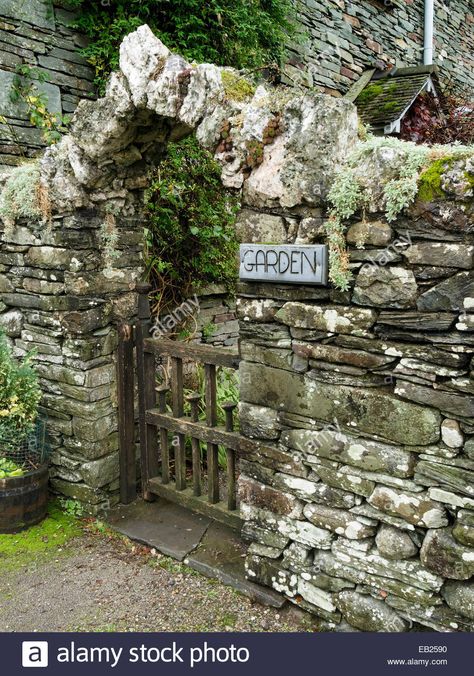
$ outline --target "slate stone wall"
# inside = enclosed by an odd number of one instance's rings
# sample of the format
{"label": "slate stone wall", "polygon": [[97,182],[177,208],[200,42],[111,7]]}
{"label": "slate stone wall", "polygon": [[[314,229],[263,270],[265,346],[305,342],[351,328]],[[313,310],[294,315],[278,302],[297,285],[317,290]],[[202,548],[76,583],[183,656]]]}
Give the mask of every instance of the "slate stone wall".
{"label": "slate stone wall", "polygon": [[[336,630],[401,631],[422,627],[442,631],[474,631],[474,313],[474,245],[472,189],[430,204],[418,203],[391,226],[374,213],[367,222],[353,222],[347,236],[355,279],[348,293],[326,288],[246,283],[239,286],[238,310],[241,321],[241,432],[267,445],[265,450],[241,460],[240,495],[245,524],[243,534],[251,544],[246,564],[248,578],[276,589],[323,620],[322,627]],[[245,215],[254,225],[254,242],[259,240],[273,218],[275,235],[285,220],[293,224],[282,241],[323,242],[322,227],[325,212],[300,214],[279,211],[262,214],[255,210]],[[363,230],[366,248],[355,248]]]}
{"label": "slate stone wall", "polygon": [[[373,0],[302,0],[300,19],[306,38],[306,45],[295,44],[292,48],[292,54],[287,70],[289,82],[295,81],[311,86],[317,86],[327,93],[336,94],[345,93],[364,70],[376,66],[384,68],[389,64],[412,66],[423,64],[424,0],[396,0],[394,8],[388,9],[383,1]],[[436,0],[435,5],[436,12],[435,29],[435,63],[440,67],[443,84],[453,83],[458,89],[463,90],[471,97],[474,85],[474,14],[471,0],[457,0],[446,4],[441,0]]]}
{"label": "slate stone wall", "polygon": [[[43,393],[41,413],[47,417],[50,444],[52,448],[50,475],[52,490],[83,502],[91,512],[96,513],[118,502],[119,473],[116,375],[117,323],[134,319],[137,298],[133,285],[141,277],[143,242],[141,213],[137,197],[136,215],[116,219],[118,240],[112,269],[108,268],[104,257],[102,229],[104,216],[100,209],[79,209],[75,213],[58,216],[47,226],[25,222],[9,229],[0,224],[0,326],[12,342],[15,355],[20,357],[33,348],[36,352],[35,363]],[[235,305],[223,286],[214,285],[203,290],[197,298],[200,308],[196,317],[195,340],[214,345],[235,345],[238,339],[238,323],[235,316]]]}
{"label": "slate stone wall", "polygon": [[[248,578],[267,584],[323,619],[322,628],[397,631],[426,627],[441,631],[474,630],[474,395],[473,391],[474,319],[474,164],[472,155],[451,156],[442,164],[431,202],[416,201],[392,226],[379,213],[386,207],[381,189],[413,158],[411,144],[394,147],[365,149],[356,169],[367,194],[365,221],[353,221],[347,235],[355,279],[347,293],[329,287],[241,284],[236,307],[241,324],[241,433],[255,441],[254,451],[240,461],[239,491],[244,535],[251,543],[247,565]],[[7,219],[0,229],[0,319],[19,354],[35,346],[44,394],[43,411],[49,415],[53,446],[52,484],[57,491],[80,499],[96,511],[117,501],[118,455],[114,359],[117,322],[133,319],[136,309],[136,283],[142,272],[142,211],[149,166],[158,164],[168,141],[195,131],[200,144],[212,151],[221,166],[223,184],[242,191],[243,207],[236,230],[246,242],[301,243],[324,242],[328,190],[358,142],[356,110],[348,101],[312,93],[304,96],[263,86],[243,100],[229,97],[219,68],[205,63],[195,68],[170,53],[145,25],[123,40],[119,73],[113,75],[104,99],[81,102],[70,134],[45,152],[38,165],[39,183],[49,207],[42,216]],[[261,162],[249,162],[249,150],[257,146]]]}
{"label": "slate stone wall", "polygon": [[20,357],[33,348],[36,352],[35,362],[43,392],[41,412],[48,420],[49,439],[52,447],[51,468],[51,486],[56,492],[83,501],[93,513],[118,502],[119,476],[115,356],[117,341],[116,325],[122,320],[134,317],[137,295],[131,290],[140,273],[142,250],[141,221],[132,215],[117,221],[119,236],[113,272],[104,263],[101,229],[103,218],[99,208],[89,208],[57,216],[48,226],[24,222],[6,230],[1,225],[0,280],[0,325],[14,344],[14,353]]}
{"label": "slate stone wall", "polygon": [[29,123],[27,107],[24,102],[12,103],[10,97],[17,67],[23,64],[31,65],[44,76],[45,81],[35,83],[48,98],[48,108],[51,112],[69,114],[73,112],[80,99],[94,96],[93,78],[94,70],[77,51],[86,44],[83,36],[69,27],[74,15],[58,2],[50,3],[43,0],[29,0],[22,2],[15,0],[0,0],[0,115],[5,117],[9,124],[0,124],[0,168],[19,164],[23,158],[37,154],[45,145],[41,132]]}

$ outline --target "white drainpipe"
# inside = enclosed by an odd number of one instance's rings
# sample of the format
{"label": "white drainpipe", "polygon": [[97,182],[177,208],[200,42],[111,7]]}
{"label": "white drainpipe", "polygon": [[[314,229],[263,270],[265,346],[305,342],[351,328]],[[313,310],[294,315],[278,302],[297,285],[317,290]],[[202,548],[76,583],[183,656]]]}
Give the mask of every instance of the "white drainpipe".
{"label": "white drainpipe", "polygon": [[424,0],[424,47],[423,51],[424,57],[424,65],[433,65],[434,41],[434,0]]}

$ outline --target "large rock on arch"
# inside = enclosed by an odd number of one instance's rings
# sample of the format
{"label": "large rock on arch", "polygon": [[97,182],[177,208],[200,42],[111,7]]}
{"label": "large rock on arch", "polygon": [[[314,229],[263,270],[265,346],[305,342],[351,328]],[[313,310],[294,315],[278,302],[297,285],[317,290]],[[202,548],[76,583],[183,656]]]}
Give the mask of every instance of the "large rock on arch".
{"label": "large rock on arch", "polygon": [[48,150],[42,164],[47,185],[54,185],[51,194],[54,209],[62,211],[68,207],[88,206],[97,199],[90,191],[102,190],[101,201],[111,192],[126,200],[128,187],[145,187],[149,163],[157,164],[168,143],[194,132],[200,144],[212,151],[222,167],[222,183],[228,187],[244,190],[244,198],[250,206],[273,208],[291,208],[303,204],[316,207],[323,201],[336,174],[357,141],[357,115],[355,107],[349,102],[320,94],[299,94],[287,87],[255,86],[240,72],[210,64],[190,64],[180,56],[172,53],[145,24],[124,38],[120,51],[120,71],[111,75],[105,96],[96,101],[82,101],[77,108],[69,136],[64,138],[55,150]]}

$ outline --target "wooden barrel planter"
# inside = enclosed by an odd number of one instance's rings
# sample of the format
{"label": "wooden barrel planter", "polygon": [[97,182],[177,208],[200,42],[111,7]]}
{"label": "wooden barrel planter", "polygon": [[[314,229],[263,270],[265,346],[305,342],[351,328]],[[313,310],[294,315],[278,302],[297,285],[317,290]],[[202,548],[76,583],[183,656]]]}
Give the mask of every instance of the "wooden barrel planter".
{"label": "wooden barrel planter", "polygon": [[12,477],[0,480],[0,533],[16,533],[40,522],[46,516],[48,500],[48,468],[46,464],[39,468],[29,472],[20,477]]}

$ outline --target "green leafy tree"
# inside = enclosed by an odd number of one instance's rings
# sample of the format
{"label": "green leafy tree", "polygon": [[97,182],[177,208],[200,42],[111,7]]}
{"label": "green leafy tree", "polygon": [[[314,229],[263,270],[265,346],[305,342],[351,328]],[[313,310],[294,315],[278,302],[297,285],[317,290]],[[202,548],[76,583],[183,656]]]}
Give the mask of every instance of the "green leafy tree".
{"label": "green leafy tree", "polygon": [[295,33],[293,18],[295,14],[295,3],[290,0],[180,0],[174,3],[167,0],[110,0],[106,5],[94,0],[72,0],[72,4],[80,11],[76,24],[90,38],[90,44],[82,52],[96,68],[96,83],[102,91],[108,74],[118,67],[119,46],[124,36],[145,22],[169,48],[178,52],[191,61],[210,62],[221,65],[252,69],[282,62],[289,36]]}

